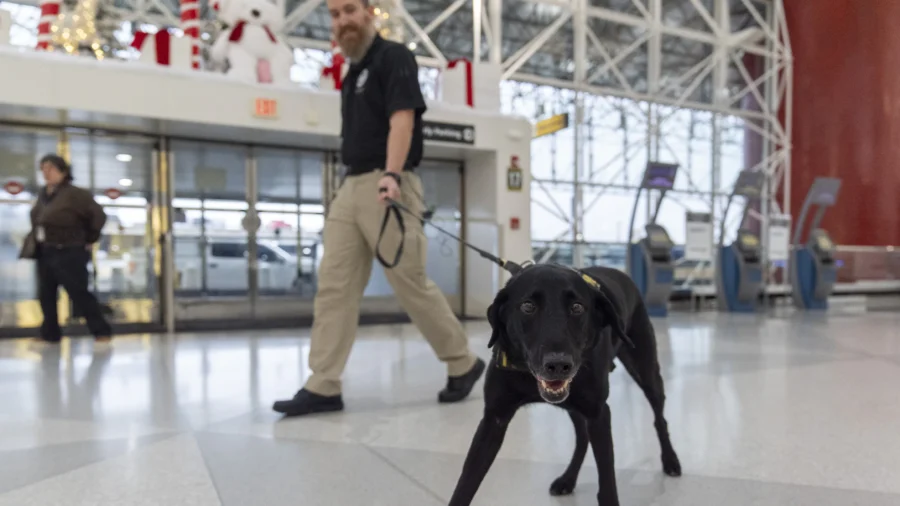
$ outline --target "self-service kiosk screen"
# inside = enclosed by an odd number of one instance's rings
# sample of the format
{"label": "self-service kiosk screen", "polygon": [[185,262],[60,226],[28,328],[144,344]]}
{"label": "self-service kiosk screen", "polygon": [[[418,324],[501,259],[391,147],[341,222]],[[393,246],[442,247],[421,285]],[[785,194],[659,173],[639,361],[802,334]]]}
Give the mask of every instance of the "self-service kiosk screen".
{"label": "self-service kiosk screen", "polygon": [[759,262],[761,250],[760,240],[758,236],[748,231],[739,231],[737,239],[737,246],[743,257],[746,262]]}
{"label": "self-service kiosk screen", "polygon": [[749,234],[741,234],[740,240],[743,248],[750,249],[755,249],[759,247],[760,243],[759,239],[755,235]]}
{"label": "self-service kiosk screen", "polygon": [[648,236],[652,245],[654,246],[665,247],[671,243],[670,239],[668,235],[663,229],[653,228],[648,231]]}
{"label": "self-service kiosk screen", "polygon": [[828,236],[824,235],[819,235],[816,240],[817,242],[817,246],[821,251],[826,252],[830,252],[834,247],[833,243]]}
{"label": "self-service kiosk screen", "polygon": [[765,172],[744,170],[740,173],[736,182],[735,181],[734,195],[742,196],[752,198],[759,198],[761,193],[765,175]]}
{"label": "self-service kiosk screen", "polygon": [[647,188],[664,189],[672,189],[679,165],[653,162],[649,162],[646,167],[645,172],[645,176],[643,186]]}

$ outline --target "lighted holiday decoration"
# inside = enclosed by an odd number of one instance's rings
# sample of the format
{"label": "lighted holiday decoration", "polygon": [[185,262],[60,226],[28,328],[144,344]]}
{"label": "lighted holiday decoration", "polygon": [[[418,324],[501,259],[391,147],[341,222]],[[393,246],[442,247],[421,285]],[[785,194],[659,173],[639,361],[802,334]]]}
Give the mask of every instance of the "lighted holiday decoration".
{"label": "lighted holiday decoration", "polygon": [[371,2],[375,16],[375,26],[381,36],[386,39],[398,42],[403,42],[404,36],[404,26],[400,15],[396,14],[397,9],[396,0],[380,0]]}
{"label": "lighted holiday decoration", "polygon": [[62,50],[69,54],[84,54],[91,53],[98,59],[103,59],[105,55],[103,48],[103,40],[98,34],[96,24],[96,17],[98,4],[96,0],[64,0],[62,4],[62,8],[56,23],[51,26],[51,39],[53,48]]}
{"label": "lighted holiday decoration", "polygon": [[245,81],[259,83],[290,84],[290,69],[294,62],[293,51],[278,35],[284,24],[283,14],[276,5],[266,0],[217,0],[214,5],[220,20],[227,24],[227,29],[220,34],[211,48],[210,54],[213,61],[223,66],[227,63],[226,75]]}

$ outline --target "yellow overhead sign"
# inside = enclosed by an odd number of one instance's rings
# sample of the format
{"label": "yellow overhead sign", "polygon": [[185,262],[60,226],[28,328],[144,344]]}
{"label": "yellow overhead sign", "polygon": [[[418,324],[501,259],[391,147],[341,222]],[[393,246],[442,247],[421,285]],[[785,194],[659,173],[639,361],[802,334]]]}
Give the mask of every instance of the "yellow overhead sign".
{"label": "yellow overhead sign", "polygon": [[569,124],[569,113],[564,113],[539,121],[535,125],[534,134],[534,138],[545,136],[568,128]]}

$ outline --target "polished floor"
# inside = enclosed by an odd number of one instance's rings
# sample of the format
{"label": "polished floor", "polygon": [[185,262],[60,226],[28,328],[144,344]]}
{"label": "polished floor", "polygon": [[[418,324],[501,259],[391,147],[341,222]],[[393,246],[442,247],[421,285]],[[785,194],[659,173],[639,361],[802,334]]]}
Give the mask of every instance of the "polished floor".
{"label": "polished floor", "polygon": [[[443,407],[435,401],[445,373],[413,326],[363,327],[346,376],[344,413],[283,421],[268,408],[275,399],[291,395],[307,374],[308,331],[120,337],[110,350],[94,352],[90,340],[68,340],[58,347],[35,347],[25,341],[0,341],[0,506],[55,505],[181,505],[426,506],[447,504],[483,405],[480,391],[467,403]],[[900,438],[896,437],[900,411],[900,314],[837,312],[827,315],[737,316],[709,313],[676,315],[656,323],[668,396],[667,417],[686,475],[676,480],[661,474],[651,412],[643,396],[620,366],[613,375],[611,396],[619,489],[623,505],[895,506],[900,503]],[[589,457],[573,497],[551,498],[546,489],[568,462],[574,438],[568,417],[548,405],[522,409],[511,425],[502,451],[476,497],[476,505],[596,505],[597,477]],[[488,329],[485,322],[467,323],[474,348],[486,358]]]}

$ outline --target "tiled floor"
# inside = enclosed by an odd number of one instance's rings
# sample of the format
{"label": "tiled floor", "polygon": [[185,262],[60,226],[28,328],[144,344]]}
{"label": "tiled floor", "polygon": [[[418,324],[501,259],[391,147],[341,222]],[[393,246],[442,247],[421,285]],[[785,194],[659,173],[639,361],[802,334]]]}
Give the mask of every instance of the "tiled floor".
{"label": "tiled floor", "polygon": [[[345,379],[346,413],[283,421],[269,409],[273,400],[292,395],[307,373],[308,331],[194,335],[121,337],[107,353],[93,353],[90,340],[74,340],[56,348],[34,348],[24,341],[0,341],[0,505],[184,505],[423,506],[447,504],[482,408],[481,393],[461,405],[441,406],[435,402],[445,372],[412,326],[363,327]],[[650,410],[642,394],[619,367],[613,375],[611,400],[620,493],[623,505],[701,505],[882,506],[900,504],[900,395],[900,315],[893,312],[851,315],[797,315],[774,318],[709,314],[675,315],[657,324],[668,396],[667,417],[686,475],[674,480],[661,474]],[[574,438],[568,416],[546,405],[522,410],[513,421],[500,456],[475,498],[478,505],[596,505],[597,477],[589,456],[574,497],[551,498],[546,489],[568,462]],[[468,323],[474,348],[486,357],[487,325]]]}

